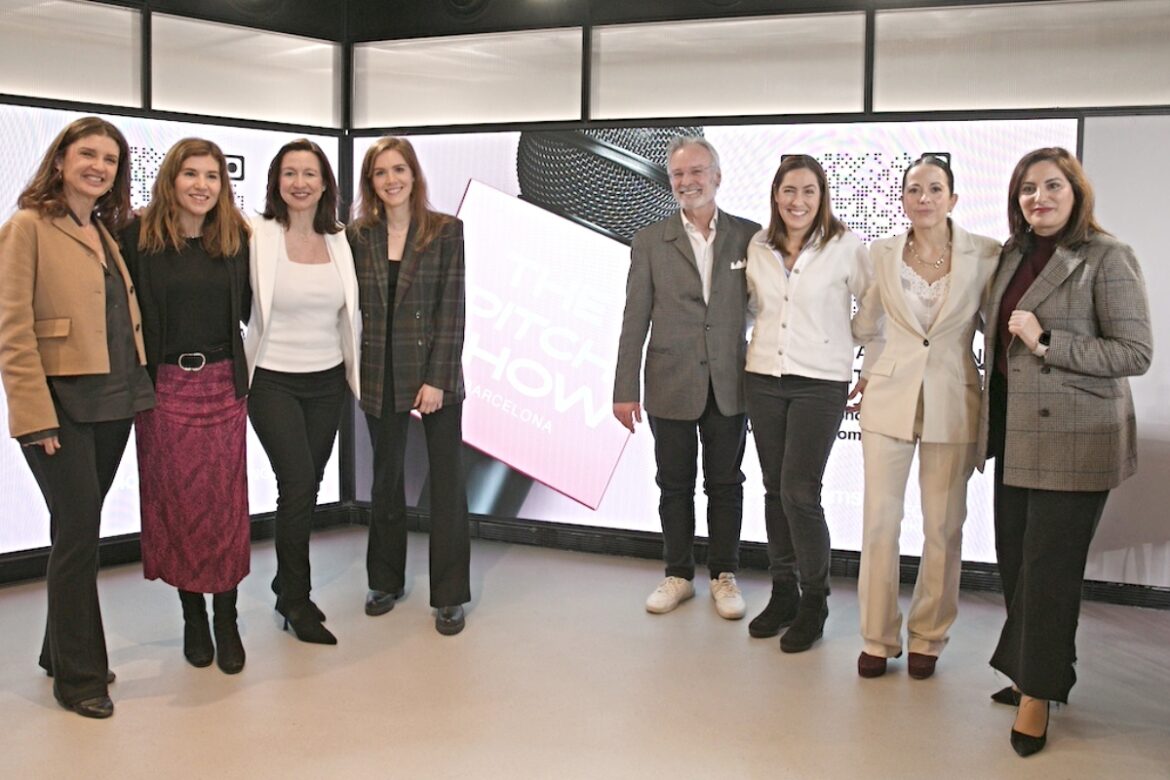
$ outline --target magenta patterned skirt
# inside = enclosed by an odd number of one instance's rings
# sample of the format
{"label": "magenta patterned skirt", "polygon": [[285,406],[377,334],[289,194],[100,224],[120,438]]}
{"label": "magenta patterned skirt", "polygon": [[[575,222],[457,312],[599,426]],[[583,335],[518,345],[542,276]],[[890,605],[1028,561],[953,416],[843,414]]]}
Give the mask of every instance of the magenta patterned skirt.
{"label": "magenta patterned skirt", "polygon": [[250,523],[248,503],[246,451],[246,399],[235,397],[231,359],[207,365],[203,370],[194,373],[169,364],[159,365],[155,386],[157,400],[155,409],[137,414],[135,425],[141,501],[141,547],[145,578],[163,581],[185,591],[216,593],[232,590],[250,570]]}

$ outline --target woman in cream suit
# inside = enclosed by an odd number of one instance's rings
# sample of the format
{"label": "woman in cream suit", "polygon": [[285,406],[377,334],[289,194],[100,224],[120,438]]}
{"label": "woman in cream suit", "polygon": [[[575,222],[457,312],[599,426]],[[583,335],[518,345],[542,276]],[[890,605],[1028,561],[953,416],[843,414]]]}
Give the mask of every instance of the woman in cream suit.
{"label": "woman in cream suit", "polygon": [[868,345],[863,376],[853,394],[864,391],[861,416],[865,477],[864,521],[859,586],[860,617],[864,648],[858,660],[858,673],[867,679],[885,674],[888,659],[902,655],[901,614],[898,604],[900,535],[907,481],[914,453],[918,449],[924,547],[907,623],[910,677],[930,678],[957,612],[963,523],[966,516],[967,482],[976,464],[974,451],[979,415],[980,377],[971,347],[984,291],[997,265],[1000,247],[994,240],[965,232],[947,217],[957,201],[949,161],[941,155],[927,155],[912,163],[904,176],[902,205],[912,227],[903,235],[875,241],[869,250],[876,274],[853,326],[856,339]]}
{"label": "woman in cream suit", "polygon": [[273,582],[277,608],[300,641],[336,645],[336,637],[322,625],[326,617],[310,599],[309,536],[317,492],[337,434],[347,384],[356,397],[359,393],[357,351],[359,329],[357,287],[352,255],[343,228],[337,221],[338,188],[326,156],[314,142],[302,138],[284,145],[270,165],[264,218],[252,221],[250,278],[254,299],[244,347],[251,376],[249,417],[275,471],[278,487],[275,533],[278,572]]}

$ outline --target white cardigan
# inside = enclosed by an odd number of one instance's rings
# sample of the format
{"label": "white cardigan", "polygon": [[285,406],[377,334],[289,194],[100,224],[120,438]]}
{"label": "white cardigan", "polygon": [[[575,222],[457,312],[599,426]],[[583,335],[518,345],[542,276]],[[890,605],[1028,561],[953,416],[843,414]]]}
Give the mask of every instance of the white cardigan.
{"label": "white cardigan", "polygon": [[[250,257],[250,278],[253,296],[250,318],[244,340],[244,346],[250,380],[267,347],[267,325],[270,320],[280,242],[284,240],[284,228],[279,222],[256,217],[251,220],[252,235],[249,243]],[[344,316],[339,319],[340,339],[348,384],[356,399],[360,397],[358,348],[361,326],[355,269],[350,247],[344,231],[324,235],[328,253],[341,278],[344,295]]]}
{"label": "white cardigan", "polygon": [[865,246],[854,233],[847,231],[816,249],[811,242],[799,255],[790,274],[785,273],[782,260],[766,241],[766,231],[761,230],[753,237],[747,252],[748,311],[755,321],[747,353],[746,371],[775,376],[793,375],[835,381],[849,381],[853,378],[854,340],[851,331],[852,297],[861,300],[872,279],[872,272]]}

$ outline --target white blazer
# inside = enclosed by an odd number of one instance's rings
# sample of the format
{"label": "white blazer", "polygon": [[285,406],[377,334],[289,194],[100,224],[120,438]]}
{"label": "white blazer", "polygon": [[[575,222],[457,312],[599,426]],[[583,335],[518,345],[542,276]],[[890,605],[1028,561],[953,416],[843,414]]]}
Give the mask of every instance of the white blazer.
{"label": "white blazer", "polygon": [[981,384],[972,346],[982,304],[999,259],[1001,244],[989,238],[971,234],[952,223],[952,256],[950,290],[932,326],[925,331],[907,303],[900,276],[907,233],[873,242],[869,248],[876,275],[853,322],[853,336],[861,343],[880,347],[872,351],[868,346],[862,375],[868,379],[863,398],[860,422],[862,430],[913,442],[920,390],[923,401],[922,441],[938,443],[970,443],[977,438]]}
{"label": "white blazer", "polygon": [[[284,227],[277,221],[256,217],[251,220],[252,235],[250,241],[250,279],[253,297],[250,319],[244,339],[244,346],[248,369],[249,383],[267,348],[267,325],[271,316],[278,255],[280,251],[279,242],[284,241]],[[341,278],[344,297],[344,315],[339,320],[340,338],[348,385],[356,398],[360,398],[358,347],[360,343],[360,318],[356,274],[350,247],[344,231],[324,235],[328,253]]]}

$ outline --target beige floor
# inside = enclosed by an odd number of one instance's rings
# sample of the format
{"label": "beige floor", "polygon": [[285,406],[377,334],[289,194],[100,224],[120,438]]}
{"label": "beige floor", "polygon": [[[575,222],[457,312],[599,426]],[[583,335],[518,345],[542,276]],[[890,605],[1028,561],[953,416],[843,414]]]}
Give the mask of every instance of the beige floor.
{"label": "beige floor", "polygon": [[[182,656],[180,607],[171,588],[142,581],[137,565],[102,571],[101,585],[118,712],[111,721],[89,721],[59,708],[34,661],[44,616],[42,582],[0,588],[0,777],[219,778],[848,778],[1119,778],[1170,777],[1170,612],[1086,604],[1080,629],[1080,677],[1071,705],[1054,713],[1048,749],[1024,761],[1007,744],[1013,712],[986,697],[1005,682],[986,665],[1002,615],[998,594],[964,594],[958,624],[934,679],[913,682],[899,661],[885,678],[866,682],[855,675],[857,606],[854,581],[836,581],[825,640],[807,654],[783,656],[775,640],[750,640],[744,623],[717,618],[705,590],[670,616],[651,616],[641,603],[660,575],[657,563],[491,543],[473,545],[473,602],[464,634],[448,639],[435,633],[427,600],[425,537],[412,538],[412,581],[405,601],[383,618],[362,615],[364,543],[362,528],[340,528],[314,536],[315,594],[340,642],[338,647],[307,646],[278,630],[267,585],[275,564],[271,543],[259,544],[240,599],[248,665],[238,677],[188,666]],[[740,575],[752,611],[766,601],[767,583],[762,571]]]}

